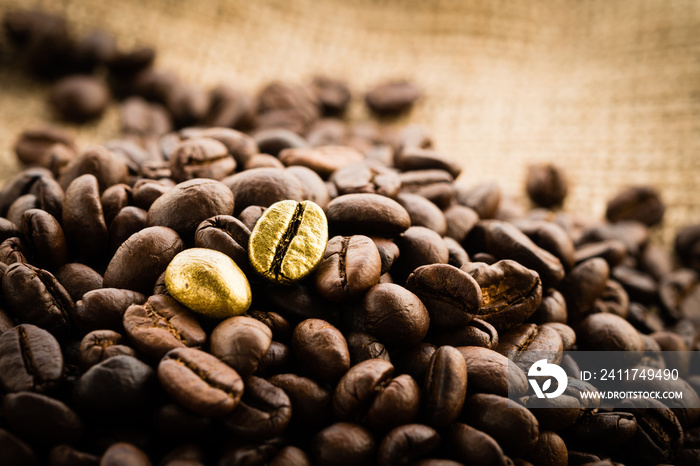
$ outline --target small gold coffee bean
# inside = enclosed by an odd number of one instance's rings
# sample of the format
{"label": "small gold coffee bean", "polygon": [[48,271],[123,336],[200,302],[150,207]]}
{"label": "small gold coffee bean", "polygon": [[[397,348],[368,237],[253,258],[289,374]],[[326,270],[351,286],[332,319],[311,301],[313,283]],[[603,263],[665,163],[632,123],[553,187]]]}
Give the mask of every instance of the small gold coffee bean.
{"label": "small gold coffee bean", "polygon": [[321,261],[328,239],[328,225],[326,217],[321,207],[311,201],[296,202],[290,199],[273,204],[265,211],[256,224],[251,234],[249,242],[249,256],[251,264],[256,271],[269,280],[279,283],[290,283],[300,280],[309,274]]}
{"label": "small gold coffee bean", "polygon": [[178,301],[197,313],[217,318],[226,318],[244,314],[251,304],[252,295],[249,283],[245,275],[234,261],[226,255],[215,250],[200,248],[191,248],[183,251],[176,255],[166,269],[164,278],[167,291]]}

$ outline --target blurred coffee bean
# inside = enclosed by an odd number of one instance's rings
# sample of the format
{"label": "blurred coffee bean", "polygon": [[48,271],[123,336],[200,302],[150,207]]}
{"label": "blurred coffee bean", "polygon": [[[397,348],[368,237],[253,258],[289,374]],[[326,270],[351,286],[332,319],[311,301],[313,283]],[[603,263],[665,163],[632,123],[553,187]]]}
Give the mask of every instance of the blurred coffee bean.
{"label": "blurred coffee bean", "polygon": [[397,464],[411,464],[435,451],[437,451],[441,443],[441,438],[437,431],[428,426],[420,424],[405,424],[394,429],[386,435],[379,446],[377,454],[377,462],[379,466],[385,466]]}
{"label": "blurred coffee bean", "polygon": [[314,437],[310,450],[311,456],[315,464],[322,466],[331,465],[342,465],[369,464],[374,461],[376,452],[376,443],[370,432],[358,424],[340,422],[331,425],[322,430]]}
{"label": "blurred coffee bean", "polygon": [[365,102],[370,109],[380,115],[395,115],[406,111],[410,109],[421,94],[420,90],[412,83],[408,81],[396,80],[383,83],[376,86],[369,90],[365,96]]}
{"label": "blurred coffee bean", "polygon": [[562,168],[553,164],[539,164],[528,167],[526,183],[526,190],[531,200],[536,204],[543,207],[551,208],[562,204],[568,192],[568,180]]}
{"label": "blurred coffee bean", "polygon": [[653,188],[646,186],[638,186],[625,189],[618,193],[616,197],[610,200],[607,205],[606,214],[606,218],[612,222],[617,222],[625,220],[636,220],[648,226],[652,226],[658,223],[662,220],[665,210],[665,206],[658,194]]}
{"label": "blurred coffee bean", "polygon": [[64,78],[56,83],[52,89],[50,99],[54,108],[62,118],[72,121],[82,122],[97,118],[104,112],[109,102],[109,92],[106,85],[95,78],[85,75],[75,75]]}

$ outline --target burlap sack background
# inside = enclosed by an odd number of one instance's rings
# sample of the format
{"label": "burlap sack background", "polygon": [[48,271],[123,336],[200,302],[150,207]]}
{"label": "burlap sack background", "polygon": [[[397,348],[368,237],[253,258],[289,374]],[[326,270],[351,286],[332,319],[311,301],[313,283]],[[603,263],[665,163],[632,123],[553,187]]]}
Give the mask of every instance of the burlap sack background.
{"label": "burlap sack background", "polygon": [[[553,160],[565,167],[573,184],[565,209],[602,216],[607,199],[628,184],[650,184],[658,188],[669,207],[660,236],[668,242],[677,226],[700,221],[700,5],[697,0],[486,0],[475,1],[323,0],[118,0],[61,0],[39,1],[0,0],[0,14],[12,7],[38,6],[67,15],[79,32],[98,26],[114,32],[122,45],[147,44],[158,48],[158,67],[178,72],[184,79],[207,86],[227,81],[253,92],[272,79],[302,81],[317,73],[346,77],[357,95],[384,78],[409,77],[426,91],[423,100],[405,120],[423,124],[433,130],[440,150],[463,162],[465,183],[498,180],[505,192],[522,198],[525,167],[534,161]],[[0,73],[0,179],[5,179],[18,169],[10,151],[21,128],[51,118],[45,102],[47,88],[3,66]],[[82,146],[116,136],[117,116],[113,108],[99,123],[76,129]],[[364,118],[360,98],[351,112],[352,118]]]}

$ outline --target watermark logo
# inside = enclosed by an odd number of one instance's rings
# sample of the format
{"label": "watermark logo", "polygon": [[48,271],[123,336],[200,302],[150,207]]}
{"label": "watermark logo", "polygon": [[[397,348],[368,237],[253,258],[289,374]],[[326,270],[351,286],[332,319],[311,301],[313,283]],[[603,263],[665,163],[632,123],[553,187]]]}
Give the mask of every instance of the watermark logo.
{"label": "watermark logo", "polygon": [[[532,365],[528,371],[528,380],[538,398],[554,398],[560,396],[565,390],[567,386],[567,376],[565,371],[559,365],[548,363],[546,359],[540,359]],[[552,379],[548,378],[540,388],[538,381],[533,377],[553,377],[557,383],[557,388],[552,392],[547,392],[550,388],[552,384]]]}

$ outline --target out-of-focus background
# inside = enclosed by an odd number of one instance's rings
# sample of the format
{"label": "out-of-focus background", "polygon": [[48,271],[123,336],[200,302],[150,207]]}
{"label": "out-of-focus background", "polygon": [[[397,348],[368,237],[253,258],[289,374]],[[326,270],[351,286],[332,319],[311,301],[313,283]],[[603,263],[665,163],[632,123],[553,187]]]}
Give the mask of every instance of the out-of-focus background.
{"label": "out-of-focus background", "polygon": [[[668,207],[661,236],[668,242],[677,226],[700,221],[700,4],[697,0],[447,0],[437,1],[371,0],[121,0],[115,3],[101,0],[0,0],[0,15],[12,7],[37,7],[66,16],[78,34],[100,27],[115,34],[121,46],[152,45],[158,50],[156,67],[178,73],[183,80],[206,86],[227,82],[253,93],[273,79],[304,82],[317,73],[346,78],[357,99],[350,116],[356,120],[365,117],[360,96],[372,85],[388,78],[411,78],[425,91],[423,99],[401,123],[418,122],[432,130],[439,150],[462,162],[464,183],[497,180],[506,193],[524,198],[525,167],[536,161],[553,161],[565,168],[573,184],[564,209],[603,216],[606,201],[625,185],[650,184],[659,190]],[[11,148],[22,128],[51,119],[46,100],[48,86],[4,65],[0,55],[0,183],[18,170]],[[113,108],[97,123],[75,128],[81,147],[117,136],[117,111]]]}

